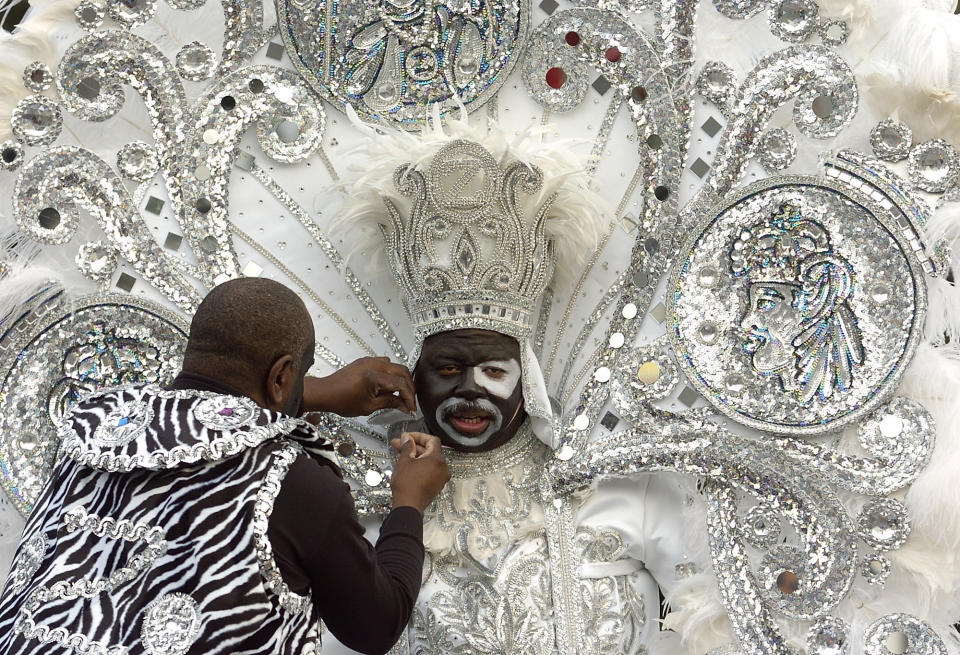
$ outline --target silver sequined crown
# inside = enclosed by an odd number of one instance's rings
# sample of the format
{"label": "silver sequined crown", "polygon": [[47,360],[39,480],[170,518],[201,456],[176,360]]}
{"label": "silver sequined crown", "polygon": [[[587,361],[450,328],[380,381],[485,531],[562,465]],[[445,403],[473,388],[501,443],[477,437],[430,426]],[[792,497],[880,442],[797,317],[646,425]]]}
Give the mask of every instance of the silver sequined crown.
{"label": "silver sequined crown", "polygon": [[399,192],[413,201],[408,212],[401,211],[395,203],[385,200],[392,220],[382,228],[391,265],[407,296],[410,314],[419,340],[443,331],[465,328],[491,329],[523,340],[530,336],[536,307],[553,273],[554,251],[544,232],[545,217],[555,196],[537,200],[544,181],[540,170],[517,160],[503,166],[479,143],[458,139],[443,146],[425,166],[404,165],[395,170],[394,183]]}

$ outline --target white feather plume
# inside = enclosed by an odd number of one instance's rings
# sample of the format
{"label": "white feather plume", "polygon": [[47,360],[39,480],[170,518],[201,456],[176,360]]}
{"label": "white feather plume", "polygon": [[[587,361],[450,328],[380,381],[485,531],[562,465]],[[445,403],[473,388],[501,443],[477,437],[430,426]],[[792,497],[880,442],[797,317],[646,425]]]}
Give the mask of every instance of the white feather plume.
{"label": "white feather plume", "polygon": [[864,89],[871,105],[878,111],[896,117],[910,125],[918,142],[941,136],[960,147],[960,33],[960,16],[914,4],[901,12],[890,28],[888,33],[874,49],[873,65],[864,80]]}
{"label": "white feather plume", "polygon": [[503,165],[513,161],[520,161],[540,169],[543,174],[543,187],[523,205],[532,210],[541,206],[551,195],[556,195],[546,215],[545,233],[552,242],[557,257],[553,286],[564,288],[576,280],[587,258],[597,246],[600,232],[609,215],[606,203],[588,187],[589,180],[582,161],[573,154],[582,143],[572,140],[539,140],[539,135],[551,127],[532,127],[515,137],[497,128],[488,129],[471,125],[465,118],[455,119],[448,117],[443,123],[436,117],[419,133],[375,130],[352,115],[355,124],[366,136],[365,142],[354,152],[358,155],[339,186],[345,197],[342,211],[332,223],[333,231],[349,232],[354,244],[358,233],[363,235],[363,244],[359,246],[373,262],[381,260],[384,247],[379,227],[390,222],[384,203],[385,197],[401,208],[409,208],[410,200],[397,192],[393,183],[394,171],[403,165],[425,166],[441,147],[455,139],[464,139],[481,144]]}
{"label": "white feather plume", "polygon": [[[12,34],[0,30],[0,50],[3,54],[0,60],[0,116],[9,117],[17,102],[32,93],[25,88],[22,77],[26,66],[36,60],[48,65],[55,73],[57,64],[54,26],[66,20],[71,20],[73,12],[80,0],[39,0],[33,2],[25,18]],[[0,141],[12,138],[9,121],[0,121]]]}

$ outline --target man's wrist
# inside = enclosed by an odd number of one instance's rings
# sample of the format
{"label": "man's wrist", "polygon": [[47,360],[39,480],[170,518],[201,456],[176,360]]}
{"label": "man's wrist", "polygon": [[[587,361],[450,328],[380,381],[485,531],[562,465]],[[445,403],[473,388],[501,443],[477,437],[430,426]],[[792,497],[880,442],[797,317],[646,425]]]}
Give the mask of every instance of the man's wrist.
{"label": "man's wrist", "polygon": [[423,515],[426,508],[419,503],[408,498],[394,496],[391,505],[393,509],[397,509],[401,507],[408,507],[414,509]]}
{"label": "man's wrist", "polygon": [[331,412],[331,404],[327,393],[329,385],[327,383],[328,377],[315,377],[309,376],[305,378],[303,403],[305,412]]}

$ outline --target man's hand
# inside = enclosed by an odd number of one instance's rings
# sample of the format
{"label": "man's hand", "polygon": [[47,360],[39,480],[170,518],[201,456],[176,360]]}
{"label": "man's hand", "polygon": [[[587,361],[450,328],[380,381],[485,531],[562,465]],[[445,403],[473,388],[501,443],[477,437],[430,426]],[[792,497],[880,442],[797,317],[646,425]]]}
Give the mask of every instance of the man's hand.
{"label": "man's hand", "polygon": [[440,440],[434,436],[422,433],[411,432],[403,434],[399,439],[393,439],[390,444],[399,451],[399,457],[392,474],[391,483],[393,495],[393,507],[408,506],[414,507],[422,514],[450,478],[450,473],[441,450]]}
{"label": "man's hand", "polygon": [[388,357],[366,357],[354,361],[331,375],[323,378],[306,377],[304,384],[304,409],[308,412],[322,411],[335,413],[341,416],[353,416],[368,415],[380,409],[393,408],[414,414],[416,410],[414,386],[409,370],[405,366],[391,362]]}

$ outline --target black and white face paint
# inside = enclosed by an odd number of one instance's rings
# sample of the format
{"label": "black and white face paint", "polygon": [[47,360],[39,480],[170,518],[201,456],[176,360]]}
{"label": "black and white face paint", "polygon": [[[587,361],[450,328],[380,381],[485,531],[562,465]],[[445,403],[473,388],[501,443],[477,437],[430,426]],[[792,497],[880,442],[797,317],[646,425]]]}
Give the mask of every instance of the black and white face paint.
{"label": "black and white face paint", "polygon": [[[489,401],[481,398],[472,401],[461,398],[453,397],[445,400],[437,408],[435,415],[436,422],[445,431],[445,436],[456,443],[465,446],[479,446],[487,442],[502,426],[503,418],[498,408]],[[481,431],[473,434],[469,430],[475,427]]]}
{"label": "black and white face paint", "polygon": [[439,437],[444,444],[461,451],[483,451],[499,446],[509,440],[526,417],[523,411],[522,378],[519,343],[509,336],[487,330],[457,330],[432,336],[425,341],[416,372],[417,395],[428,429]]}

